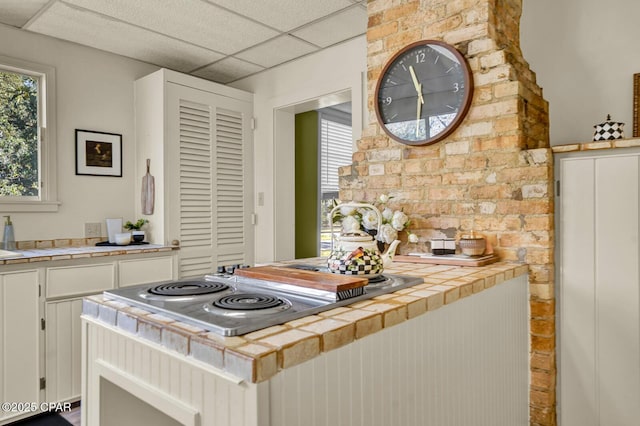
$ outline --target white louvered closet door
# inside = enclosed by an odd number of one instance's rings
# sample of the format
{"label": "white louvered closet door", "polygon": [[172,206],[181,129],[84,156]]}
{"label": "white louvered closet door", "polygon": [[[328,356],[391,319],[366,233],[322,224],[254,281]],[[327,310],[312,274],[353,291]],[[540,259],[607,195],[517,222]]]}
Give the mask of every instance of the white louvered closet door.
{"label": "white louvered closet door", "polygon": [[250,103],[174,84],[168,84],[167,105],[169,145],[167,149],[167,235],[170,241],[176,239],[180,241],[179,264],[179,276],[184,277],[200,275],[214,271],[218,265],[253,263],[253,231],[250,219],[253,212],[252,197],[252,132],[249,125],[252,111]]}

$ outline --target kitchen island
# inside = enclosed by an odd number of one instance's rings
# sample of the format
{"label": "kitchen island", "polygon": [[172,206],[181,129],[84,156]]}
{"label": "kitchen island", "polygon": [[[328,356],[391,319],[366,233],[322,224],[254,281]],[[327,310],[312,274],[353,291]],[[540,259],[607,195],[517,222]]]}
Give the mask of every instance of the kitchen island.
{"label": "kitchen island", "polygon": [[528,368],[527,265],[502,262],[483,267],[464,267],[394,262],[385,272],[423,277],[425,283],[240,336],[225,337],[97,295],[83,300],[83,425],[133,424],[240,425],[486,425],[528,425]]}

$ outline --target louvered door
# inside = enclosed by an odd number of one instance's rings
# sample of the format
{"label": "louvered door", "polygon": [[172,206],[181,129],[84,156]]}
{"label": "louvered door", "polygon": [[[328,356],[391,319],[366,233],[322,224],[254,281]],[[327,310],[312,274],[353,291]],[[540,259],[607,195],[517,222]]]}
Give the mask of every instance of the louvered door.
{"label": "louvered door", "polygon": [[252,212],[251,181],[251,130],[249,126],[251,107],[249,103],[170,83],[167,92],[168,135],[166,184],[167,192],[167,236],[169,241],[176,239],[180,241],[179,265],[179,277],[200,275],[214,271],[217,266],[253,262],[253,244],[250,217]]}
{"label": "louvered door", "polygon": [[217,238],[217,264],[222,265],[245,263],[245,220],[246,216],[245,205],[245,174],[243,132],[243,116],[240,112],[217,107],[215,117],[216,121],[215,168],[215,226]]}

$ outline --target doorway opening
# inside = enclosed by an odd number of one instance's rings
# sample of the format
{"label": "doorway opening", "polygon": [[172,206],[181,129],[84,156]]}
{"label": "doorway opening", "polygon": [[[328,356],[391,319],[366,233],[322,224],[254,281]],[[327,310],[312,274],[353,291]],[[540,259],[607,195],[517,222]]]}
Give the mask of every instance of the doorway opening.
{"label": "doorway opening", "polygon": [[351,164],[354,146],[353,139],[351,105],[351,100],[295,114],[295,258],[301,258],[321,256],[328,256],[331,249],[330,223],[327,216],[337,201],[339,192],[338,173],[340,167]]}

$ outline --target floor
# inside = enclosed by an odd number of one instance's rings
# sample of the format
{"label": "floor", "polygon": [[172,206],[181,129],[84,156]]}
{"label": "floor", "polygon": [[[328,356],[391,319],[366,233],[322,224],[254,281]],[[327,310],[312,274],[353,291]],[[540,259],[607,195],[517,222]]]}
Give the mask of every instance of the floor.
{"label": "floor", "polygon": [[53,425],[58,426],[58,425],[62,426],[63,422],[65,421],[74,426],[81,426],[81,407],[77,402],[70,411],[62,412],[50,415],[42,415],[12,423],[8,426],[48,426]]}
{"label": "floor", "polygon": [[74,426],[80,426],[81,424],[81,407],[79,404],[78,406],[67,412],[63,412],[59,414],[63,418]]}

